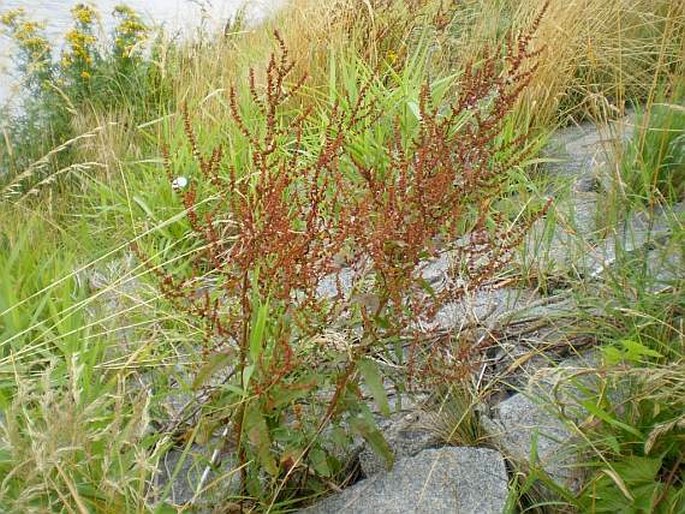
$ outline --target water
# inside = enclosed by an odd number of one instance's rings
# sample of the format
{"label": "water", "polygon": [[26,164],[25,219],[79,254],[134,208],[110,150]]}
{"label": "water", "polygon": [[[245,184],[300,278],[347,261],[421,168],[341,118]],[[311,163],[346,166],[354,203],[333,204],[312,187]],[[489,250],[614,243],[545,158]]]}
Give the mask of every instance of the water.
{"label": "water", "polygon": [[[168,31],[190,34],[204,21],[209,27],[221,27],[245,4],[248,21],[256,21],[272,13],[285,0],[125,0],[94,0],[86,3],[96,6],[102,17],[102,22],[105,30],[109,31],[112,25],[111,13],[115,5],[125,3],[141,14],[147,23],[163,25]],[[59,45],[63,40],[64,33],[71,28],[73,22],[70,13],[72,6],[80,2],[65,0],[0,0],[0,13],[22,6],[33,20],[47,22],[45,33],[54,44]],[[9,55],[12,43],[5,38],[0,37],[0,103],[20,95],[21,91]]]}

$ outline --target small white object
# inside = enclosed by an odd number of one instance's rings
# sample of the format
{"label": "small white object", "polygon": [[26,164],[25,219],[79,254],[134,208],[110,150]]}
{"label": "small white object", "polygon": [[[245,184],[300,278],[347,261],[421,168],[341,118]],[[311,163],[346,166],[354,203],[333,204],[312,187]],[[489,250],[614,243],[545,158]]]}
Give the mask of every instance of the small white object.
{"label": "small white object", "polygon": [[178,191],[185,188],[188,184],[188,180],[187,178],[183,176],[179,176],[174,179],[172,183],[172,188],[174,191]]}

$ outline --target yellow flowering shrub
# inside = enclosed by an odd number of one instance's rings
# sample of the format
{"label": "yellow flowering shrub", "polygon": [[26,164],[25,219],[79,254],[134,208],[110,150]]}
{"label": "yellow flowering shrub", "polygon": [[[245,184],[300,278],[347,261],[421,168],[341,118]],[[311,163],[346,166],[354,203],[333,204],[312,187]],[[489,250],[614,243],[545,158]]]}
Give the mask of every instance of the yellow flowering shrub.
{"label": "yellow flowering shrub", "polygon": [[30,90],[35,92],[43,88],[52,77],[53,69],[51,47],[43,32],[44,25],[28,19],[25,9],[19,8],[5,12],[0,16],[0,27],[4,28],[3,32],[16,42],[17,52],[15,56],[15,63],[25,79],[25,86]]}
{"label": "yellow flowering shrub", "polygon": [[19,48],[15,56],[19,70],[23,73],[26,85],[35,93],[47,94],[51,84],[55,84],[63,91],[72,93],[70,98],[91,94],[90,83],[99,76],[111,76],[126,70],[126,75],[130,74],[132,66],[141,65],[144,61],[145,42],[149,39],[150,30],[136,11],[123,4],[115,7],[112,14],[116,22],[110,41],[101,41],[96,34],[101,22],[100,14],[93,7],[80,2],[71,9],[73,25],[64,36],[65,45],[58,61],[53,63],[50,41],[43,34],[44,25],[28,19],[26,12],[23,8],[10,10],[0,16],[0,26]]}
{"label": "yellow flowering shrub", "polygon": [[91,7],[84,4],[78,4],[71,9],[74,26],[65,35],[66,47],[62,54],[60,65],[63,80],[81,88],[85,88],[85,92],[89,92],[88,84],[93,73],[96,62],[100,57],[97,46],[98,40],[94,32],[96,24],[99,23],[99,14]]}
{"label": "yellow flowering shrub", "polygon": [[[57,145],[73,136],[71,118],[82,106],[107,111],[126,105],[131,106],[143,113],[167,100],[168,87],[160,82],[155,63],[147,47],[150,30],[133,9],[123,5],[117,6],[112,13],[115,23],[109,35],[103,31],[101,16],[95,8],[84,3],[78,3],[71,9],[72,25],[64,35],[63,44],[50,42],[44,34],[44,24],[31,20],[25,9],[19,8],[0,13],[0,33],[8,36],[14,43],[13,56],[27,94],[19,98],[22,114],[11,121],[13,134],[7,136],[15,148],[47,136],[46,147]],[[28,162],[30,149],[26,148],[23,159]],[[54,45],[62,50],[55,52]],[[21,167],[20,162],[11,166]]]}
{"label": "yellow flowering shrub", "polygon": [[134,10],[127,6],[122,4],[115,7],[113,15],[117,21],[117,25],[114,32],[114,52],[116,57],[122,61],[138,59],[142,57],[142,49],[143,43],[149,38],[149,28],[142,21],[139,15]]}

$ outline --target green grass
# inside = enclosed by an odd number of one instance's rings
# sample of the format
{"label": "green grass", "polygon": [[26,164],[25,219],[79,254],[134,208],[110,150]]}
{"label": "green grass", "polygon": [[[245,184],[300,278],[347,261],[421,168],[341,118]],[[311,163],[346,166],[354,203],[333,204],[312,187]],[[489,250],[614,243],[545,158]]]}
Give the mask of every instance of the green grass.
{"label": "green grass", "polygon": [[622,161],[624,168],[622,174],[625,178],[627,194],[642,203],[658,202],[673,203],[685,199],[685,111],[682,106],[683,94],[676,92],[667,96],[661,94],[661,99],[643,112],[639,112],[635,137],[629,144]]}

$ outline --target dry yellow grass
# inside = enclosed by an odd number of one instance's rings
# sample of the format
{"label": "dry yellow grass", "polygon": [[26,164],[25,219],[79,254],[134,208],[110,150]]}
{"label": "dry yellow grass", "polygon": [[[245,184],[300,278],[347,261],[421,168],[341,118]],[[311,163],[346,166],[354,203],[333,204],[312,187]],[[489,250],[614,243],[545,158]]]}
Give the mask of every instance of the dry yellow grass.
{"label": "dry yellow grass", "polygon": [[[373,67],[390,52],[404,58],[420,30],[432,37],[434,75],[457,70],[467,61],[480,58],[485,47],[497,48],[505,44],[508,31],[524,31],[546,4],[546,0],[468,0],[449,11],[436,2],[425,0],[354,1],[350,0],[295,0],[264,26],[230,34],[217,44],[185,48],[177,82],[177,97],[191,104],[198,104],[235,82],[245,81],[248,66],[266,59],[273,46],[272,30],[279,29],[300,69],[311,75],[310,85],[327,83],[330,56],[359,55]],[[615,116],[629,98],[646,100],[653,94],[658,80],[682,76],[685,51],[685,4],[668,0],[551,0],[535,37],[538,47],[543,48],[539,69],[521,104],[522,113],[530,121],[543,125],[553,124],[568,115],[600,117]]]}
{"label": "dry yellow grass", "polygon": [[[630,98],[644,100],[653,95],[658,79],[669,79],[667,75],[683,71],[682,64],[685,30],[685,4],[668,0],[584,0],[576,1],[552,0],[538,32],[539,41],[545,45],[540,68],[523,101],[544,121],[570,114],[579,113],[597,118],[616,116]],[[517,13],[517,25],[524,25],[543,1],[523,2]]]}

